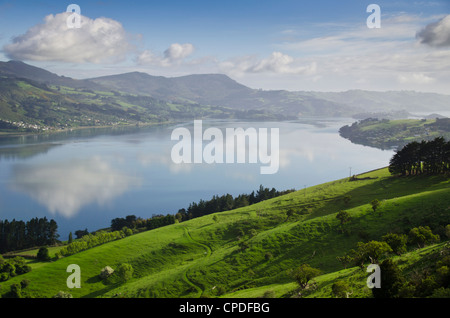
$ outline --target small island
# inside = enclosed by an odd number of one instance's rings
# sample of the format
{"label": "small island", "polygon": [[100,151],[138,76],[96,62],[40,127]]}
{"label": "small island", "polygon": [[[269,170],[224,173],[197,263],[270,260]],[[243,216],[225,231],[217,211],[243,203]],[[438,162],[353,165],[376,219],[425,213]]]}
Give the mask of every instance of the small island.
{"label": "small island", "polygon": [[420,119],[409,119],[393,120],[372,118],[368,118],[363,120],[356,122],[351,125],[347,125],[340,128],[339,132],[342,137],[347,139],[356,144],[360,144],[385,150],[388,149],[396,149],[401,148],[408,143],[413,141],[430,140],[441,136],[448,140],[450,137],[450,118]]}

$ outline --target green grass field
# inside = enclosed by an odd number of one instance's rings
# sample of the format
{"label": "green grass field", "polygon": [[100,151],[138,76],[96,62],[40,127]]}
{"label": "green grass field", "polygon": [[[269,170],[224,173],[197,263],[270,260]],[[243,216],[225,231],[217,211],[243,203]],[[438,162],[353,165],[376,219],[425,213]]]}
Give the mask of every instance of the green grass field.
{"label": "green grass field", "polygon": [[[289,270],[306,263],[321,270],[322,275],[316,278],[317,289],[308,293],[307,297],[331,297],[331,284],[340,278],[351,282],[353,290],[352,297],[365,297],[371,294],[365,284],[368,273],[356,267],[345,269],[336,257],[344,255],[360,241],[379,240],[388,232],[407,233],[411,228],[421,225],[427,225],[437,232],[450,222],[450,182],[447,176],[422,176],[403,178],[390,176],[386,168],[357,176],[357,180],[342,179],[315,186],[256,204],[231,211],[217,213],[130,236],[51,262],[32,262],[33,271],[1,283],[0,294],[7,293],[11,284],[27,279],[31,282],[25,291],[27,295],[33,297],[51,297],[61,291],[69,292],[75,297],[157,297],[161,298],[200,297],[231,297],[235,298],[272,297],[290,297],[296,294],[297,285],[288,274]],[[133,278],[124,283],[101,281],[98,276],[102,268],[108,265],[115,269],[122,263],[130,263],[134,270]],[[69,264],[78,264],[81,269],[81,288],[69,289],[65,283],[69,275],[66,271]],[[418,261],[423,250],[412,250],[401,256],[404,267]],[[335,214],[344,209],[351,214],[351,221],[344,225],[344,232]],[[383,203],[374,213],[369,202],[376,198]],[[427,248],[439,250],[444,242]],[[351,196],[347,203],[344,196]]]}

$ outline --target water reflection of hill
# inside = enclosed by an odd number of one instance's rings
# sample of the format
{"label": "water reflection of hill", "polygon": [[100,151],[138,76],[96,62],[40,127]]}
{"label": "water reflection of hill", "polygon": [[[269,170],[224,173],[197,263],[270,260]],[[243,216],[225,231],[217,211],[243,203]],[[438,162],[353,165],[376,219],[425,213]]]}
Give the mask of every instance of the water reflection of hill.
{"label": "water reflection of hill", "polygon": [[129,176],[125,173],[117,169],[107,161],[98,156],[95,156],[89,159],[72,159],[67,161],[38,164],[21,163],[14,166],[12,172],[11,188],[17,191],[25,193],[43,205],[47,207],[52,214],[58,213],[67,218],[74,216],[83,206],[93,203],[96,203],[101,206],[120,196],[131,188],[136,187],[140,187],[142,181],[141,178]]}
{"label": "water reflection of hill", "polygon": [[46,154],[50,150],[54,148],[62,145],[63,144],[51,143],[47,143],[43,144],[21,145],[9,147],[0,147],[0,161],[4,160],[25,159],[30,158],[36,155],[41,154]]}

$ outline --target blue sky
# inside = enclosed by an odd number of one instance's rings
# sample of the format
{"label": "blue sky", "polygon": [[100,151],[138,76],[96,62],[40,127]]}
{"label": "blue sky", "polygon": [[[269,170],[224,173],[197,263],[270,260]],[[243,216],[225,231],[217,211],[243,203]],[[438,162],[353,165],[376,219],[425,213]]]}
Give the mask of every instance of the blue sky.
{"label": "blue sky", "polygon": [[[212,1],[196,0],[172,1],[68,1],[29,1],[0,1],[0,60],[18,59],[63,75],[79,78],[83,78],[134,71],[141,71],[154,75],[177,76],[195,73],[223,73],[244,84],[254,88],[323,91],[341,91],[351,89],[385,90],[400,89],[447,93],[450,76],[450,16],[450,0],[422,1],[373,1],[350,0],[339,1],[325,0],[314,1],[284,0],[279,1],[249,0]],[[64,25],[67,18],[66,8],[71,2],[80,6],[83,24],[79,30],[69,30]],[[369,29],[366,24],[367,6],[373,2],[381,7],[381,29]]]}

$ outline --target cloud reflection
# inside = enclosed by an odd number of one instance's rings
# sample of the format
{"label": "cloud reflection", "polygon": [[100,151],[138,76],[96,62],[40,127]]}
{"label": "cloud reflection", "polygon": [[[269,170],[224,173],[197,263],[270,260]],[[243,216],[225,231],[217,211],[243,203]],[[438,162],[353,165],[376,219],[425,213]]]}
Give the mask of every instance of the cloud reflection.
{"label": "cloud reflection", "polygon": [[31,165],[19,164],[14,167],[12,175],[12,189],[25,193],[42,204],[47,207],[50,212],[54,214],[58,213],[67,218],[73,217],[83,206],[93,203],[100,205],[104,205],[127,191],[129,188],[141,185],[141,181],[139,178],[131,177],[115,169],[107,162],[99,157],[94,157],[90,159],[80,160],[74,160],[53,164],[48,163],[37,165]]}

